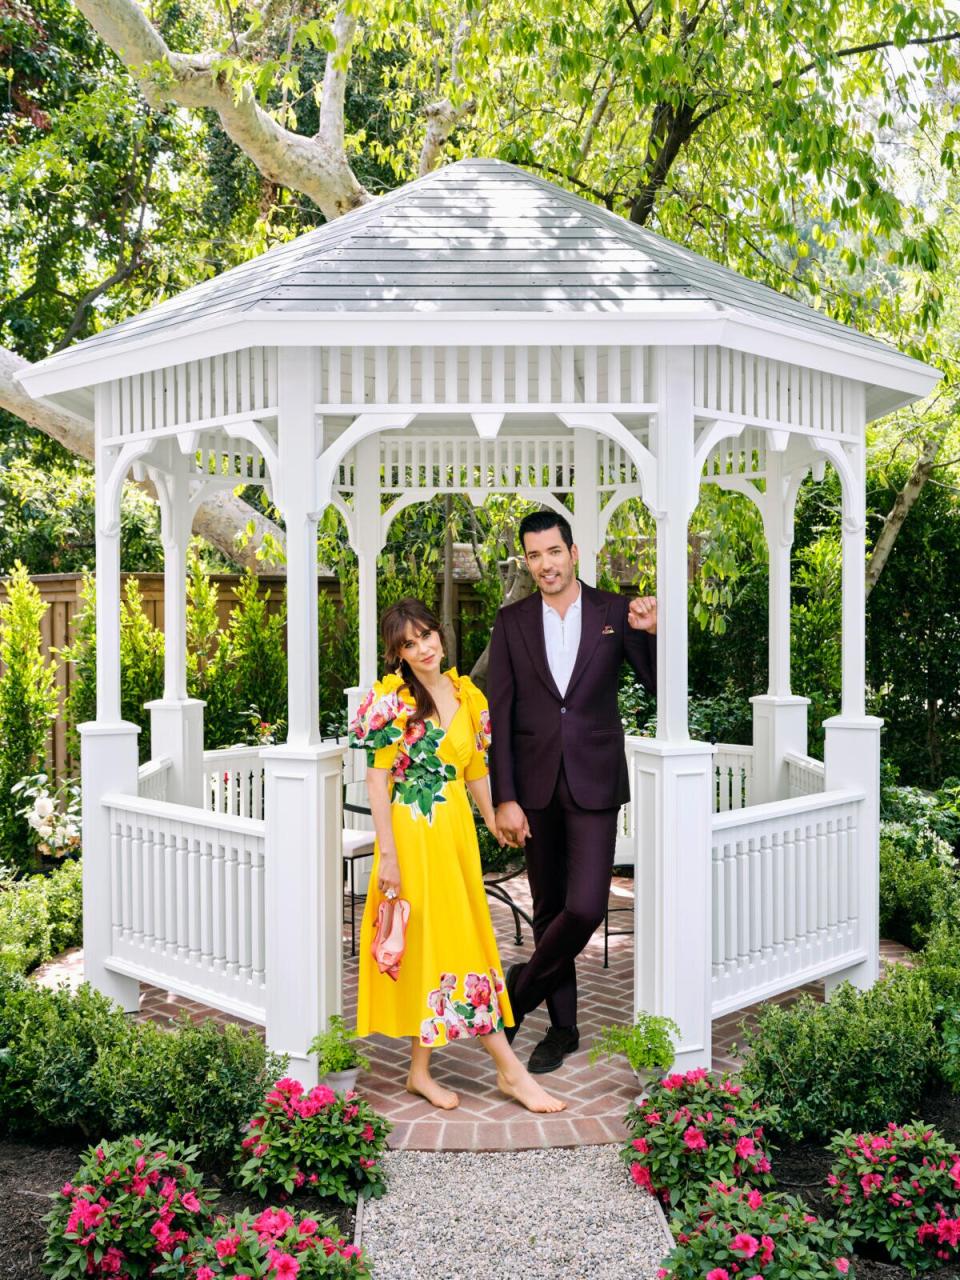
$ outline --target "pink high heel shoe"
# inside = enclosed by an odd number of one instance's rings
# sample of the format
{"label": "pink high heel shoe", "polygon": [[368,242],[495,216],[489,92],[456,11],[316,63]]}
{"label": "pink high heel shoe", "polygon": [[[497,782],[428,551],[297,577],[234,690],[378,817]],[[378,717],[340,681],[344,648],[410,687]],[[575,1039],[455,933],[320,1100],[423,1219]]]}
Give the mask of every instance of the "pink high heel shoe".
{"label": "pink high heel shoe", "polygon": [[395,981],[398,977],[400,964],[405,950],[405,934],[410,914],[410,904],[406,899],[384,900],[379,906],[376,930],[371,947],[371,952],[380,972],[385,973]]}

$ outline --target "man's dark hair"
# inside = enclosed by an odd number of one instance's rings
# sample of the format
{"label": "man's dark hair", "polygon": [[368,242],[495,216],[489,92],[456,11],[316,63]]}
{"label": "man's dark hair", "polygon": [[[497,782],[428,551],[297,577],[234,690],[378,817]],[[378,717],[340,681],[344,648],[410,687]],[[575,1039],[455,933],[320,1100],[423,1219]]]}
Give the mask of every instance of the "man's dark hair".
{"label": "man's dark hair", "polygon": [[525,549],[524,537],[529,533],[542,533],[554,528],[558,529],[562,539],[569,550],[573,544],[573,535],[570,523],[565,517],[551,510],[545,509],[527,514],[520,523],[518,534],[521,545]]}

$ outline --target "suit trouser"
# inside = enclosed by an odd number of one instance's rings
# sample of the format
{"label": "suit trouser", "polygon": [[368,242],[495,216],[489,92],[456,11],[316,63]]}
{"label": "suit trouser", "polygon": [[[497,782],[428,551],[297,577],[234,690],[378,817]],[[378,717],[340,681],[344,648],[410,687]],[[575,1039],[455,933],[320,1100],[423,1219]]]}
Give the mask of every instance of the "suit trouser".
{"label": "suit trouser", "polygon": [[521,971],[513,994],[520,1013],[527,1014],[545,1000],[553,1026],[573,1026],[577,1020],[577,991],[575,959],[604,918],[609,897],[620,807],[604,810],[584,810],[572,800],[562,764],[552,799],[546,809],[525,810],[531,834],[524,849],[533,902],[534,953]]}

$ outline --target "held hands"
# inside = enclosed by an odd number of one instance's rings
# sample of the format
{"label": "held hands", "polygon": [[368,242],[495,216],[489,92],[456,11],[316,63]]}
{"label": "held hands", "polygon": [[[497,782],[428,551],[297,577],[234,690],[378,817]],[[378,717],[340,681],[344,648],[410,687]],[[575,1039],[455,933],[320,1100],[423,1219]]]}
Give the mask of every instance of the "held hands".
{"label": "held hands", "polygon": [[386,896],[393,892],[394,896],[400,896],[401,888],[401,880],[399,862],[396,853],[392,851],[380,850],[378,886],[379,891]]}
{"label": "held hands", "polygon": [[506,842],[499,830],[497,825],[495,815],[488,818],[484,817],[484,824],[493,837],[497,840],[498,845],[502,848]]}
{"label": "held hands", "polygon": [[496,825],[501,844],[505,843],[511,847],[523,847],[526,840],[531,834],[526,816],[517,801],[508,801],[496,806]]}
{"label": "held hands", "polygon": [[656,597],[650,596],[644,596],[633,599],[630,603],[628,610],[628,621],[631,628],[655,635],[657,630],[657,604]]}

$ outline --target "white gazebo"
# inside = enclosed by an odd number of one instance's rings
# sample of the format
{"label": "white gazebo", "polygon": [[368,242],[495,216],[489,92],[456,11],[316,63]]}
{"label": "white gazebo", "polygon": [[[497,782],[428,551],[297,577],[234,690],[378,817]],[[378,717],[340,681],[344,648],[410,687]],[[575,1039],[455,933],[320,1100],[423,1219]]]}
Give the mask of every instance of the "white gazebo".
{"label": "white gazebo", "polygon": [[[657,520],[658,737],[628,740],[633,792],[622,839],[636,848],[636,1006],[673,1016],[682,1030],[681,1065],[710,1064],[711,1018],[815,978],[871,985],[877,974],[879,720],[864,715],[865,422],[928,393],[939,376],[933,369],[511,166],[487,160],[452,165],[50,358],[21,375],[28,392],[94,420],[97,444],[97,720],[82,726],[85,974],[98,987],[134,1008],[142,979],[265,1024],[268,1042],[310,1080],[307,1043],[340,1003],[343,744],[322,741],[318,721],[316,520],[331,503],[343,514],[360,569],[360,686],[376,675],[376,558],[397,510],[437,494],[514,492],[554,506],[571,491],[584,580],[591,581],[610,515],[625,498],[640,497]],[[186,697],[185,557],[193,509],[209,492],[242,484],[267,486],[287,525],[289,737],[285,746],[204,753],[202,704]],[[687,530],[703,482],[739,491],[759,506],[770,550],[769,689],[753,698],[753,746],[719,747],[689,739],[687,715]],[[807,757],[806,699],[790,692],[790,557],[794,503],[803,478],[834,467],[843,489],[843,710],[827,723],[824,765]],[[150,706],[154,760],[137,770],[137,727],[120,719],[119,503],[129,472],[149,474],[159,493],[165,554],[165,696]]]}

